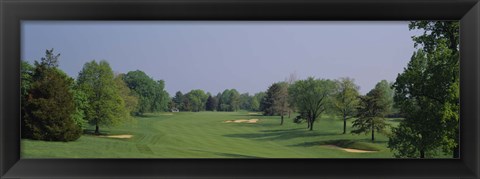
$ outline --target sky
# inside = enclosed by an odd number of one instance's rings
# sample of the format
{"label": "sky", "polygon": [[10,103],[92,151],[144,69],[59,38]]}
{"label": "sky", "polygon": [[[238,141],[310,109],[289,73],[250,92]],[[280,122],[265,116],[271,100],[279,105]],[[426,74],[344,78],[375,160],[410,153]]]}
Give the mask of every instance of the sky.
{"label": "sky", "polygon": [[398,74],[403,72],[415,49],[411,37],[423,32],[409,30],[407,21],[373,22],[293,21],[22,21],[21,28],[21,59],[31,63],[45,56],[45,50],[53,48],[55,53],[60,53],[59,67],[75,79],[85,63],[94,60],[107,60],[115,73],[127,73],[128,71],[141,70],[154,79],[165,81],[167,91],[172,97],[177,90],[185,93],[194,89],[201,89],[214,95],[226,89],[236,89],[241,93],[247,92],[251,94],[266,90],[274,82],[284,81],[290,74],[295,73],[300,80],[310,77],[329,79],[344,77],[354,78],[356,84],[360,86],[360,94],[366,94],[381,80],[395,81]]}

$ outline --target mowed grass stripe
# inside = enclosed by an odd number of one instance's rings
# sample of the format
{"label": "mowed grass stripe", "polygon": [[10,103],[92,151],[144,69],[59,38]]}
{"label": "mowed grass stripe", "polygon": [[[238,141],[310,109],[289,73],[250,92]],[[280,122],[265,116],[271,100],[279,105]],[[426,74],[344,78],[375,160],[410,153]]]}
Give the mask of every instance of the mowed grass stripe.
{"label": "mowed grass stripe", "polygon": [[[130,134],[134,136],[129,139],[117,139],[87,135],[82,136],[79,140],[67,143],[26,140],[22,140],[22,157],[31,158],[160,158],[389,158],[394,157],[386,146],[388,138],[381,134],[376,135],[376,142],[370,142],[370,135],[361,135],[343,134],[343,121],[337,117],[324,115],[314,126],[314,131],[308,131],[305,124],[294,124],[290,118],[285,117],[284,124],[280,126],[280,116],[249,115],[248,112],[182,112],[178,113],[154,113],[135,118],[133,122],[114,127],[100,127],[102,132],[112,135]],[[351,146],[365,146],[365,144],[378,150],[378,152],[370,153],[351,153],[323,145],[338,140],[344,140],[353,142]],[[259,119],[258,123],[247,124],[243,123],[223,123],[227,120],[237,120],[239,119]],[[400,120],[388,120],[392,125],[396,125]],[[349,133],[352,120],[348,120],[348,127]]]}

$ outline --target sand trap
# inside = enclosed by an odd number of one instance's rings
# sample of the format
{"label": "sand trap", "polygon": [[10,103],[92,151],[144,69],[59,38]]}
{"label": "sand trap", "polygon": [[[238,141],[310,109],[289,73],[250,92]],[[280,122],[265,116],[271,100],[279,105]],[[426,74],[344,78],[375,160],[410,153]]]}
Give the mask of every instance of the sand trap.
{"label": "sand trap", "polygon": [[250,115],[256,115],[260,113],[258,113],[247,113]]}
{"label": "sand trap", "polygon": [[223,122],[226,123],[256,123],[260,120],[258,119],[248,119],[250,120],[244,119],[240,119],[236,120],[227,120]]}
{"label": "sand trap", "polygon": [[124,139],[128,139],[133,137],[133,135],[110,135],[106,136],[98,136],[101,137],[113,138]]}
{"label": "sand trap", "polygon": [[344,148],[334,145],[322,145],[327,147],[339,149],[347,152],[356,153],[367,153],[378,152],[376,151],[362,150],[358,149]]}

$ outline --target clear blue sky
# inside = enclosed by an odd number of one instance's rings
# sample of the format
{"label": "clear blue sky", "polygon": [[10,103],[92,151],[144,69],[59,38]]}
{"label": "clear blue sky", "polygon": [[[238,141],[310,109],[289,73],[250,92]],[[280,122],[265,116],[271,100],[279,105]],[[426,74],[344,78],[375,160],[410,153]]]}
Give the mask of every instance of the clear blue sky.
{"label": "clear blue sky", "polygon": [[45,50],[53,48],[61,54],[59,67],[71,76],[76,78],[84,63],[93,60],[107,60],[114,71],[124,73],[138,69],[143,71],[156,80],[163,79],[166,84],[166,90],[172,95],[179,90],[185,93],[193,89],[201,89],[214,94],[233,87],[242,93],[246,92],[253,93],[264,91],[274,82],[282,81],[294,71],[300,79],[310,76],[321,78],[336,79],[340,77],[349,77],[354,78],[363,95],[373,88],[382,78],[392,82],[407,64],[414,50],[412,36],[421,32],[408,30],[408,22],[269,22],[177,21],[118,21],[114,22],[98,21],[22,21],[22,41],[21,58],[30,62],[38,60],[45,55]]}

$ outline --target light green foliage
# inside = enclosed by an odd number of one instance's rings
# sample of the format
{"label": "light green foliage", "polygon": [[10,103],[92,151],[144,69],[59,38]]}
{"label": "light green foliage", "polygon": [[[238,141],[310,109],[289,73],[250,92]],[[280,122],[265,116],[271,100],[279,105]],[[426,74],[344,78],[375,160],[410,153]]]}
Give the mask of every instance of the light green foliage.
{"label": "light green foliage", "polygon": [[116,74],[114,81],[120,96],[121,96],[124,102],[126,110],[131,114],[132,114],[137,110],[139,101],[138,96],[137,94],[128,88],[127,84],[123,81],[125,74],[118,74],[117,76]]}
{"label": "light green foliage", "polygon": [[392,113],[394,101],[394,89],[392,88],[392,84],[391,84],[385,80],[382,80],[376,84],[375,89],[380,90],[382,94],[381,98],[380,99],[381,103],[386,106],[385,110],[384,115],[388,115],[388,114]]}
{"label": "light green foliage", "polygon": [[26,95],[29,93],[27,93],[30,88],[32,81],[32,76],[34,71],[34,67],[27,62],[22,60],[21,63],[21,93],[22,97],[28,96]]}
{"label": "light green foliage", "polygon": [[289,87],[288,91],[290,96],[294,99],[295,106],[301,113],[305,113],[307,118],[307,122],[309,130],[313,130],[313,124],[327,108],[328,103],[331,101],[330,99],[334,92],[335,87],[335,83],[331,80],[319,79],[315,79],[312,77],[310,77],[305,80],[299,80]]}
{"label": "light green foliage", "polygon": [[87,62],[79,73],[77,82],[78,88],[84,92],[87,96],[89,105],[85,111],[85,115],[90,124],[95,125],[96,127],[95,133],[99,135],[99,126],[110,126],[118,124],[127,119],[129,115],[119,91],[115,83],[113,71],[107,61],[102,61],[98,62],[94,61]]}
{"label": "light green foliage", "polygon": [[337,113],[341,115],[344,123],[343,132],[344,135],[346,133],[347,119],[351,118],[355,115],[357,106],[358,106],[359,102],[359,94],[358,89],[359,91],[359,86],[355,84],[354,79],[348,78],[340,78],[339,80],[335,80],[336,86],[334,97],[332,101],[334,108],[335,109]]}
{"label": "light green foliage", "polygon": [[254,111],[260,111],[260,103],[262,99],[266,96],[266,93],[264,92],[258,92],[260,93],[256,93],[251,99],[252,100],[251,105],[251,110]]}
{"label": "light green foliage", "polygon": [[186,99],[188,99],[189,104],[191,111],[197,112],[202,111],[204,111],[206,106],[205,107],[208,98],[207,94],[202,90],[198,89],[194,90],[191,90],[189,93],[185,94]]}
{"label": "light green foliage", "polygon": [[75,103],[75,111],[72,116],[72,117],[75,122],[81,129],[85,129],[88,125],[88,120],[87,122],[86,117],[85,110],[87,110],[89,108],[88,97],[83,91],[76,89],[72,89],[73,96]]}
{"label": "light green foliage", "polygon": [[360,102],[357,108],[357,119],[354,120],[352,126],[353,130],[350,132],[357,134],[363,133],[368,134],[366,133],[371,133],[371,140],[374,141],[375,139],[375,132],[381,132],[381,133],[385,132],[386,123],[385,122],[384,116],[389,106],[383,101],[384,94],[385,96],[384,91],[379,88],[372,89],[367,95],[360,97]]}
{"label": "light green foliage", "polygon": [[240,95],[238,91],[234,89],[227,89],[223,91],[219,97],[219,111],[236,111],[239,109],[240,101]]}

